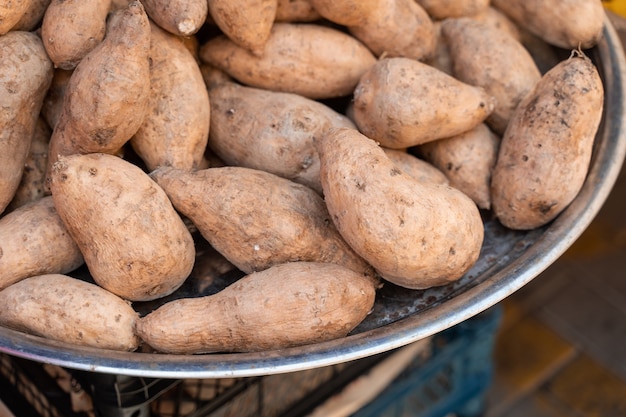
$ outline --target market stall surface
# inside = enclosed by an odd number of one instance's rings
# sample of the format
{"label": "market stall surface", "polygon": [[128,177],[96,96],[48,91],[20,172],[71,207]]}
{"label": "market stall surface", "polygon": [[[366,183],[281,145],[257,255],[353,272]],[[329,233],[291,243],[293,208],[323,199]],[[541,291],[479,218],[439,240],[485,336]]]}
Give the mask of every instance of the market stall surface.
{"label": "market stall surface", "polygon": [[527,285],[503,301],[504,317],[497,334],[494,358],[496,372],[488,397],[487,417],[611,417],[626,416],[626,171],[623,167],[621,173],[606,203],[587,230],[561,258]]}

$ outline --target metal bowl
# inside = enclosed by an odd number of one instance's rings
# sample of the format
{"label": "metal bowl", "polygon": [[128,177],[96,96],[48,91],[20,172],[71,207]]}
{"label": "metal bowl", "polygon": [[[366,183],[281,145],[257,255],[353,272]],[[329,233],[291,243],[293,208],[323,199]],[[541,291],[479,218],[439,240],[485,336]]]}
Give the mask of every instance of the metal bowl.
{"label": "metal bowl", "polygon": [[[29,335],[0,327],[0,351],[35,361],[49,363],[73,369],[122,375],[161,378],[213,378],[259,376],[321,367],[366,357],[406,345],[444,330],[479,313],[496,304],[532,280],[560,257],[587,228],[606,200],[619,174],[626,150],[625,115],[625,87],[626,63],[617,33],[607,18],[603,38],[598,45],[586,52],[598,67],[605,86],[604,116],[597,135],[590,170],[584,186],[572,204],[550,224],[532,231],[514,231],[504,228],[488,213],[484,213],[485,239],[480,258],[470,271],[458,281],[450,285],[421,291],[404,289],[388,283],[379,291],[374,309],[365,321],[347,337],[332,341],[299,347],[266,352],[193,355],[177,355],[131,352],[118,352],[77,346]],[[570,52],[554,49],[556,60]]]}

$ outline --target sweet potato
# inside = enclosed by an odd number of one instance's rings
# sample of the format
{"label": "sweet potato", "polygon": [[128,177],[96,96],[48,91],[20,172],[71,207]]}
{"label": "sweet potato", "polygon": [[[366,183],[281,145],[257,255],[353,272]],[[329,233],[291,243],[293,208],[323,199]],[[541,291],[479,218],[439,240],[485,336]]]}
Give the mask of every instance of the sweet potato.
{"label": "sweet potato", "polygon": [[85,262],[95,282],[104,288],[121,297],[133,301],[146,301],[166,296],[181,286],[193,267],[195,254],[193,238],[180,217],[161,188],[139,167],[116,156],[99,153],[76,154],[60,158],[53,166],[51,174],[51,192],[59,215],[84,256]]}
{"label": "sweet potato", "polygon": [[139,339],[134,333],[134,326],[139,316],[126,301],[94,284],[60,274],[47,274],[28,278],[0,291],[0,325],[50,339],[72,344],[121,351],[133,351],[138,347]]}
{"label": "sweet potato", "polygon": [[432,164],[411,154],[404,150],[391,149],[387,148],[382,148],[386,155],[395,165],[417,181],[422,182],[432,182],[449,185],[449,180],[441,170]]}
{"label": "sweet potato", "polygon": [[470,130],[455,136],[426,143],[419,146],[419,152],[425,159],[441,170],[449,180],[449,184],[463,192],[475,202],[479,208],[488,210],[491,206],[490,186],[492,173],[496,161],[500,139],[486,124],[482,123]]}
{"label": "sweet potato", "polygon": [[215,294],[203,297],[179,299],[165,304],[146,316],[139,319],[136,327],[137,333],[143,341],[158,351],[181,354],[223,352],[265,351],[322,342],[346,336],[352,330],[364,319],[373,307],[375,291],[372,281],[360,274],[344,267],[327,263],[294,262],[274,266],[263,271],[250,274]]}
{"label": "sweet potato", "polygon": [[360,42],[353,37],[336,29],[315,24],[274,23],[262,57],[255,56],[231,41],[225,36],[218,36],[204,43],[200,49],[200,60],[224,71],[238,81],[249,86],[271,90],[299,94],[309,98],[317,99],[347,96],[351,94],[364,72],[376,62],[374,55]]}
{"label": "sweet potato", "polygon": [[507,126],[509,118],[521,100],[535,85],[541,77],[540,71],[530,54],[521,42],[501,30],[482,22],[466,17],[465,18],[447,19],[442,23],[442,34],[448,47],[452,64],[453,75],[459,80],[472,85],[484,88],[489,94],[496,98],[496,106],[485,122],[498,134],[502,134]]}
{"label": "sweet potato", "polygon": [[69,81],[73,72],[72,70],[63,70],[59,68],[55,68],[53,78],[44,100],[41,111],[41,114],[51,128],[55,127],[60,117],[61,112],[63,108],[63,102]]}
{"label": "sweet potato", "polygon": [[277,8],[277,0],[267,0],[241,1],[227,0],[208,0],[209,13],[215,23],[228,38],[238,45],[254,54],[259,56],[263,54],[264,47],[270,34],[275,19]]}
{"label": "sweet potato", "polygon": [[111,0],[100,0],[87,2],[79,0],[52,0],[45,12],[41,26],[42,39],[47,52],[56,67],[67,70],[73,70],[83,57],[92,50],[104,39],[106,28],[106,20],[111,4]]}
{"label": "sweet potato", "polygon": [[207,0],[142,0],[142,3],[148,16],[159,26],[172,34],[180,36],[189,36],[198,32],[207,19],[208,13],[208,5]]}
{"label": "sweet potato", "polygon": [[321,160],[320,175],[326,204],[331,217],[340,233],[353,249],[375,268],[382,278],[406,288],[421,289],[445,284],[460,278],[478,259],[484,235],[483,224],[480,214],[474,202],[462,192],[446,185],[416,180],[404,173],[386,156],[384,151],[372,140],[352,129],[339,128],[330,130],[315,142]]}
{"label": "sweet potato", "polygon": [[7,208],[9,210],[13,210],[29,202],[36,200],[45,196],[45,189],[44,185],[46,172],[49,140],[52,131],[42,117],[38,118],[31,141],[31,144],[28,156],[25,162],[22,177],[11,201]]}
{"label": "sweet potato", "polygon": [[377,10],[381,0],[309,0],[314,8],[321,16],[330,21],[339,25],[348,26],[361,26],[366,24],[366,18]]}
{"label": "sweet potato", "polygon": [[227,259],[245,273],[260,271],[280,263],[299,261],[326,262],[339,264],[361,273],[372,273],[371,267],[349,247],[340,235],[330,219],[323,199],[313,190],[305,186],[263,171],[240,167],[230,167],[212,168],[190,172],[163,166],[149,174],[163,188],[178,211],[191,220],[206,240]]}
{"label": "sweet potato", "polygon": [[[48,6],[52,0],[31,0],[21,2],[28,4],[28,7],[18,22],[13,26],[12,30],[34,31],[39,27]],[[13,2],[16,3],[21,3],[19,2]]]}
{"label": "sweet potato", "polygon": [[535,87],[518,106],[511,119],[502,140],[491,182],[493,211],[502,224],[513,229],[533,229],[547,224],[566,208],[578,194],[584,182],[590,163],[594,139],[602,116],[604,95],[603,85],[595,65],[585,55],[577,55],[561,62],[546,73]]}
{"label": "sweet potato", "polygon": [[365,17],[361,24],[349,26],[350,33],[366,45],[376,56],[395,57],[405,57],[420,60],[426,60],[434,54],[436,45],[436,35],[432,20],[424,9],[414,0],[379,0]]}
{"label": "sweet potato", "polygon": [[542,0],[493,0],[491,4],[506,15],[519,26],[538,36],[546,42],[552,45],[567,49],[581,48],[585,49],[595,46],[602,36],[605,14],[602,2],[597,0],[573,0],[554,2],[546,2]]}
{"label": "sweet potato", "polygon": [[0,36],[0,104],[0,116],[0,214],[5,210],[19,186],[29,152],[31,142],[45,95],[53,76],[53,66],[45,51],[41,39],[31,32],[13,31]]}
{"label": "sweet potato", "polygon": [[455,135],[471,129],[481,123],[494,111],[495,99],[482,88],[466,84],[427,64],[407,58],[398,57],[381,59],[362,76],[354,92],[354,116],[357,127],[366,136],[379,142],[381,146],[394,149],[406,148],[430,141]]}
{"label": "sweet potato", "polygon": [[51,138],[48,166],[48,177],[51,168],[59,156],[100,152],[115,154],[135,134],[141,125],[148,110],[150,86],[149,63],[150,39],[150,27],[148,18],[140,2],[134,1],[126,8],[113,13],[107,23],[107,34],[104,40],[83,59],[73,72],[67,85],[62,109]]}
{"label": "sweet potato", "polygon": [[330,127],[349,127],[356,128],[349,119],[324,104],[295,94],[278,92],[242,86],[232,82],[223,84],[210,90],[211,104],[211,122],[209,146],[226,164],[263,170],[308,186],[321,193],[321,186],[319,180],[319,159],[313,145],[313,139],[322,134]]}
{"label": "sweet potato", "polygon": [[23,1],[6,1],[0,2],[0,36],[5,34],[14,28],[27,11],[31,2],[30,0],[25,0]]}
{"label": "sweet potato", "polygon": [[52,197],[47,196],[21,206],[0,219],[0,285],[1,289],[30,276],[53,273],[69,273],[83,264],[83,257],[78,247],[69,234],[54,206]]}
{"label": "sweet potato", "polygon": [[484,11],[490,6],[490,0],[414,0],[424,8],[433,19],[440,20],[448,18],[455,18],[474,15]]}
{"label": "sweet potato", "polygon": [[166,165],[184,169],[197,169],[201,163],[208,140],[210,119],[210,109],[209,98],[200,69],[195,59],[180,38],[165,31],[152,22],[151,27],[149,110],[139,129],[130,140],[130,144],[143,161],[148,170],[154,170],[159,166]]}

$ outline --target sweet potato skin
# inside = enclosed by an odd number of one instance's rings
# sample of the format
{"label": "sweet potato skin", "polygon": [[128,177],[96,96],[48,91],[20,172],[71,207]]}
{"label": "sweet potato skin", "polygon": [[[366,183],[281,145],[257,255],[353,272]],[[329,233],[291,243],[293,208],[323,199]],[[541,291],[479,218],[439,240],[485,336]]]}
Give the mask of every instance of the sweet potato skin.
{"label": "sweet potato skin", "polygon": [[164,165],[185,169],[197,169],[201,164],[208,141],[210,118],[210,109],[209,98],[200,69],[193,55],[189,52],[182,39],[163,30],[155,24],[151,22],[150,75],[150,89],[148,111],[141,125],[129,142],[150,171]]}
{"label": "sweet potato skin", "polygon": [[484,121],[495,109],[495,99],[482,88],[464,83],[429,65],[409,58],[397,57],[381,59],[362,76],[354,92],[354,119],[359,130],[366,136],[379,142],[381,146],[394,149],[402,149],[464,132]]}
{"label": "sweet potato skin", "polygon": [[148,301],[168,295],[180,287],[190,273],[194,263],[195,253],[193,238],[164,192],[141,168],[116,156],[99,153],[76,154],[61,158],[53,167],[51,177],[52,196],[59,215],[84,256],[85,261],[95,282],[104,288],[125,299],[133,301]]}
{"label": "sweet potato skin", "polygon": [[45,51],[41,39],[33,33],[22,31],[12,31],[0,37],[0,89],[3,93],[0,97],[0,153],[0,214],[4,211],[12,199],[20,183],[24,168],[43,101],[53,77],[53,66]]}
{"label": "sweet potato skin", "polygon": [[73,70],[83,57],[100,43],[104,38],[106,30],[106,20],[111,4],[111,0],[102,0],[87,2],[76,0],[52,0],[47,8],[42,21],[41,30],[43,42],[47,52],[56,67],[67,70]]}
{"label": "sweet potato skin", "polygon": [[274,266],[263,271],[249,274],[218,293],[205,297],[181,299],[169,302],[137,321],[137,333],[143,341],[158,351],[182,354],[217,352],[237,352],[264,351],[322,342],[345,336],[361,322],[372,309],[375,296],[375,288],[369,279],[349,269],[335,264],[307,262],[293,262]]}
{"label": "sweet potato skin", "polygon": [[245,273],[260,271],[280,263],[299,261],[324,262],[340,264],[361,273],[373,275],[371,267],[353,251],[340,235],[330,219],[323,199],[313,189],[267,172],[248,168],[227,166],[187,172],[168,167],[162,167],[149,174],[165,191],[178,211],[191,220],[208,242],[221,254]]}
{"label": "sweet potato skin", "polygon": [[383,279],[407,288],[420,289],[446,284],[460,278],[478,259],[484,235],[483,224],[480,214],[474,202],[463,193],[449,186],[428,182],[420,182],[408,176],[391,161],[374,141],[354,130],[341,128],[331,130],[315,142],[321,161],[320,175],[327,207],[332,219],[340,233],[353,249],[375,268]]}
{"label": "sweet potato skin", "polygon": [[594,139],[602,116],[604,97],[604,91],[597,69],[587,57],[574,56],[558,64],[545,74],[541,80],[520,104],[513,116],[502,140],[491,184],[493,210],[501,223],[510,228],[524,230],[540,227],[551,221],[571,203],[583,185],[590,163]]}
{"label": "sweet potato skin", "polygon": [[209,145],[213,152],[229,165],[246,167],[266,171],[308,186],[321,194],[321,186],[319,180],[319,158],[313,144],[314,138],[322,134],[330,127],[356,127],[348,118],[322,103],[295,94],[278,92],[242,86],[238,84],[226,82],[210,90],[212,112]]}
{"label": "sweet potato skin", "polygon": [[162,28],[175,35],[182,36],[190,36],[198,32],[207,19],[208,15],[208,5],[207,0],[141,0],[149,17]]}
{"label": "sweet potato skin", "polygon": [[[364,72],[377,61],[374,55],[360,42],[353,37],[336,29],[314,24],[275,23],[266,44],[263,56],[259,57],[238,46],[224,36],[218,36],[204,43],[200,49],[200,60],[224,71],[242,84],[274,91],[289,92],[302,95],[309,98],[318,99],[347,96],[351,94]],[[304,50],[310,53],[293,53]]]}
{"label": "sweet potato skin", "polygon": [[94,284],[60,274],[47,274],[27,278],[0,291],[0,302],[3,307],[0,311],[0,323],[4,326],[47,338],[71,344],[121,351],[133,351],[139,346],[139,338],[135,335],[134,328],[138,315],[126,301]]}
{"label": "sweet potato skin", "polygon": [[0,219],[0,289],[4,288],[30,276],[55,273],[65,274],[70,272],[82,265],[84,261],[81,253],[58,214],[51,197],[47,196],[26,204],[9,213]]}

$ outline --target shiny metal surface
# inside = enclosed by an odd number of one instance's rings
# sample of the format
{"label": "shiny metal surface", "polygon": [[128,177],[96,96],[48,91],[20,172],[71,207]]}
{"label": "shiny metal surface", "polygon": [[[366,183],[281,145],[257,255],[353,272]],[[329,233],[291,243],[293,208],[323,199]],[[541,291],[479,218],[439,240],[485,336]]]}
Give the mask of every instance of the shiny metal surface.
{"label": "shiny metal surface", "polygon": [[369,356],[403,346],[441,331],[473,316],[504,299],[537,276],[563,254],[583,232],[597,214],[613,187],[626,153],[625,110],[626,64],[619,38],[607,19],[602,42],[588,52],[600,70],[605,86],[605,114],[596,139],[594,155],[587,180],[576,200],[552,223],[540,229],[524,232],[507,230],[485,212],[485,241],[480,259],[468,273],[455,284],[423,291],[407,290],[387,284],[380,290],[373,313],[348,337],[338,340],[279,351],[252,353],[194,355],[173,355],[117,352],[74,346],[37,337],[0,327],[0,351],[35,361],[51,363],[68,368],[115,374],[161,378],[212,378],[254,376],[289,372],[325,366]]}

